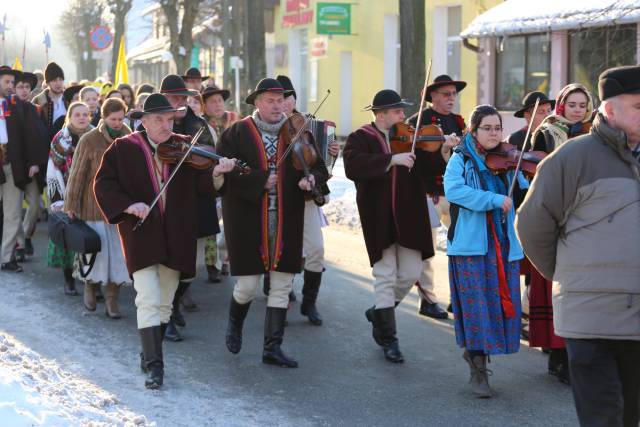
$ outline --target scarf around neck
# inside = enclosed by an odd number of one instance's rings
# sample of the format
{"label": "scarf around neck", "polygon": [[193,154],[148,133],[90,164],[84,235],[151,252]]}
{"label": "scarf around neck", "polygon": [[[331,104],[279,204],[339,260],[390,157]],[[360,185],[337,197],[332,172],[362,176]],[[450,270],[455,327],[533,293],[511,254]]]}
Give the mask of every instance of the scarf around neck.
{"label": "scarf around neck", "polygon": [[257,109],[252,113],[252,117],[258,128],[262,133],[266,133],[274,136],[278,134],[280,129],[284,123],[287,119],[286,115],[283,114],[281,120],[276,123],[268,123],[262,120],[259,115]]}

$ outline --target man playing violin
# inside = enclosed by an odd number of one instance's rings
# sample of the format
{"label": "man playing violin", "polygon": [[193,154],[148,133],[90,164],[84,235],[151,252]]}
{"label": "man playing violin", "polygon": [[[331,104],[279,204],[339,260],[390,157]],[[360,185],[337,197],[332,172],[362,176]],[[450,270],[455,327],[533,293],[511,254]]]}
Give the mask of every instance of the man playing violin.
{"label": "man playing violin", "polygon": [[321,186],[327,181],[327,170],[321,158],[313,165],[309,165],[310,177],[305,179],[303,172],[294,168],[292,154],[288,150],[292,131],[284,111],[284,97],[288,93],[276,79],[266,78],[260,81],[244,102],[257,107],[253,114],[235,123],[223,133],[216,147],[218,154],[244,161],[252,170],[245,174],[231,173],[226,175],[221,189],[223,218],[232,275],[238,277],[230,303],[226,342],[229,351],[236,354],[241,350],[243,323],[260,283],[261,276],[268,273],[270,277],[270,289],[268,297],[264,332],[263,363],[293,368],[299,364],[284,354],[281,349],[293,276],[301,267],[305,196],[314,186]]}
{"label": "man playing violin", "polygon": [[[305,202],[303,236],[304,268],[304,283],[302,291],[303,299],[300,308],[301,314],[308,317],[311,323],[318,326],[322,325],[322,319],[316,307],[316,302],[324,270],[324,244],[322,230],[323,218],[321,207],[317,205],[311,197],[307,197]],[[291,93],[285,96],[285,115],[290,116],[297,112],[296,107],[296,94],[291,81],[287,76],[281,75],[276,77],[286,91],[290,89]],[[329,143],[328,151],[331,156],[339,156],[339,145],[336,141]],[[330,191],[326,185],[322,189],[323,194],[327,195]],[[316,150],[320,153],[319,148],[316,143]]]}
{"label": "man playing violin", "polygon": [[[129,273],[133,278],[136,292],[137,322],[142,345],[141,369],[148,374],[145,384],[146,388],[157,389],[162,385],[164,370],[162,347],[162,340],[170,318],[172,301],[180,279],[194,276],[196,268],[197,206],[198,196],[214,194],[214,181],[222,185],[223,174],[233,170],[236,161],[224,158],[213,168],[198,170],[183,164],[175,174],[163,193],[159,193],[176,167],[160,160],[158,153],[160,144],[176,138],[186,138],[172,132],[176,112],[164,95],[155,93],[147,98],[143,110],[132,113],[133,119],[141,119],[145,130],[118,139],[106,150],[95,178],[94,189],[97,202],[106,221],[112,224],[117,224]],[[162,195],[152,210],[150,205],[158,193]],[[144,224],[133,230],[140,219],[145,220]]]}
{"label": "man playing violin", "polygon": [[366,311],[366,317],[373,325],[373,338],[383,348],[386,359],[395,363],[403,362],[396,335],[395,308],[408,293],[420,276],[423,260],[434,255],[428,211],[424,199],[427,179],[443,173],[446,163],[440,151],[393,152],[389,140],[390,129],[405,119],[404,108],[410,105],[393,90],[382,90],[376,94],[371,105],[364,109],[373,112],[375,120],[350,134],[343,151],[346,176],[355,182],[357,193],[357,202],[365,241],[374,278],[375,306]]}
{"label": "man playing violin", "polygon": [[[452,80],[448,75],[442,75],[435,78],[433,82],[427,86],[425,100],[431,103],[430,107],[423,110],[421,118],[421,126],[435,124],[441,128],[446,138],[442,148],[444,159],[448,161],[452,148],[458,144],[466,126],[463,117],[453,112],[459,93],[467,86],[466,82]],[[447,319],[449,314],[438,305],[434,290],[435,286],[435,271],[430,259],[426,259],[424,263],[420,279],[417,283],[421,299],[419,314],[436,319]],[[432,236],[434,247],[436,243],[436,233],[440,224],[439,217],[447,228],[450,224],[449,204],[444,196],[444,190],[442,176],[435,176],[427,181],[427,204],[431,217]],[[418,112],[406,121],[415,126],[418,119]]]}

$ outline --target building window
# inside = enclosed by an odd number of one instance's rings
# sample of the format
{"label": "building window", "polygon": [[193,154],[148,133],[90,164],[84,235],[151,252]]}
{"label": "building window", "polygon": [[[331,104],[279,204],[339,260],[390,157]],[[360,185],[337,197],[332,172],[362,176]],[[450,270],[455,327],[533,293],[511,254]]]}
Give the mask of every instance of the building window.
{"label": "building window", "polygon": [[572,32],[569,36],[569,47],[570,51],[569,62],[569,78],[571,82],[577,82],[586,86],[595,98],[597,95],[597,84],[599,74],[607,68],[624,65],[637,65],[637,30],[635,25],[627,25],[602,28],[595,28]]}
{"label": "building window", "polygon": [[525,94],[532,91],[541,91],[548,94],[550,79],[550,67],[551,47],[549,38],[547,34],[536,34],[532,35],[507,37],[498,40],[496,75],[497,75],[496,94],[496,105],[499,109],[510,110],[515,110],[519,108]]}
{"label": "building window", "polygon": [[447,74],[455,80],[461,79],[461,61],[462,39],[459,35],[462,30],[462,6],[447,7]]}

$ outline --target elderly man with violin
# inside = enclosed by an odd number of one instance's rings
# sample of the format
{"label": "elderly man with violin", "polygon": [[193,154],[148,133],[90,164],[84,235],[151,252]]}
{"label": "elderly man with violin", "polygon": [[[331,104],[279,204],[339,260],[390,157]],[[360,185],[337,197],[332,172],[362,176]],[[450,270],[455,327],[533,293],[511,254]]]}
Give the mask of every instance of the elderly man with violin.
{"label": "elderly man with violin", "polygon": [[315,197],[321,196],[317,188],[327,181],[327,171],[322,160],[313,149],[313,144],[309,139],[308,120],[298,113],[288,118],[284,113],[284,98],[287,92],[276,79],[266,78],[260,81],[244,102],[257,107],[253,114],[235,123],[223,133],[216,147],[219,154],[245,161],[251,169],[250,173],[243,174],[233,173],[226,175],[221,189],[223,218],[230,261],[231,274],[238,277],[230,303],[226,342],[229,351],[236,354],[241,350],[243,323],[260,283],[261,276],[268,273],[270,277],[270,289],[268,297],[264,333],[263,363],[292,368],[298,367],[298,363],[284,354],[281,348],[293,276],[301,267],[305,195],[310,192]]}
{"label": "elderly man with violin", "polygon": [[[321,326],[323,321],[316,307],[316,303],[324,270],[324,243],[322,231],[323,217],[321,207],[326,201],[326,196],[317,202],[309,194],[305,200],[304,221],[303,247],[304,257],[304,283],[302,291],[303,299],[300,308],[301,314],[307,317],[312,325]],[[285,113],[289,116],[296,114],[296,93],[291,81],[287,76],[280,75],[275,78],[280,82],[285,90],[291,90],[290,94],[285,96]],[[339,153],[339,144],[334,141],[330,141],[327,149],[328,155],[335,159]],[[324,197],[329,194],[329,187],[324,185],[321,190]],[[319,141],[316,141],[316,152],[321,153]]]}
{"label": "elderly man with violin", "polygon": [[393,90],[382,90],[376,94],[371,105],[364,109],[373,112],[375,118],[373,123],[365,125],[349,135],[343,153],[346,176],[355,182],[357,193],[357,202],[365,241],[374,276],[375,306],[366,311],[366,317],[373,325],[373,339],[383,348],[386,359],[395,363],[403,362],[396,335],[395,308],[403,299],[420,276],[423,260],[434,255],[428,211],[424,200],[427,179],[443,173],[446,164],[441,152],[442,135],[426,135],[423,141],[417,142],[418,137],[412,132],[405,135],[397,135],[407,126],[402,123],[405,119],[404,108],[410,105]]}
{"label": "elderly man with violin", "polygon": [[[442,152],[445,160],[449,159],[452,148],[458,144],[466,128],[465,122],[463,117],[453,112],[459,93],[466,87],[467,83],[463,81],[456,81],[446,75],[440,75],[435,78],[433,82],[426,87],[426,101],[432,105],[423,110],[421,116],[421,126],[436,125],[441,129],[446,138],[442,146]],[[419,314],[436,319],[447,319],[449,314],[438,305],[434,290],[435,286],[435,272],[430,258],[426,259],[423,264],[422,273],[417,285],[421,298]],[[430,215],[433,243],[436,247],[436,236],[437,230],[440,225],[439,216],[448,228],[450,224],[449,213],[449,204],[444,196],[444,189],[442,176],[435,176],[427,181],[427,203]],[[419,111],[406,121],[415,127],[418,120]]]}
{"label": "elderly man with violin", "polygon": [[[136,291],[137,322],[142,345],[141,369],[148,374],[145,384],[146,388],[157,389],[162,385],[164,372],[162,341],[170,318],[172,301],[180,279],[194,277],[196,268],[196,245],[198,217],[198,196],[214,194],[214,182],[222,186],[222,175],[235,168],[235,161],[217,156],[192,144],[189,137],[172,133],[176,111],[180,111],[172,106],[164,95],[156,93],[147,98],[143,110],[132,113],[133,119],[141,119],[145,130],[115,140],[104,154],[94,182],[94,190],[99,207],[106,221],[112,224],[117,224],[129,273],[133,278]],[[208,158],[196,157],[187,149],[200,152]],[[219,160],[215,168],[211,157]]]}

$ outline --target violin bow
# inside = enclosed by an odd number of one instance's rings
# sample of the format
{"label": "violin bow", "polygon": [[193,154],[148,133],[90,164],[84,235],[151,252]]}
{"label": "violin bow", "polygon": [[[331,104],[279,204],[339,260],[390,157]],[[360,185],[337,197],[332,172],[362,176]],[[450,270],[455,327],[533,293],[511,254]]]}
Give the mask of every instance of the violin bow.
{"label": "violin bow", "polygon": [[529,123],[525,137],[522,149],[520,152],[518,160],[516,167],[514,171],[514,176],[509,189],[508,196],[510,198],[512,198],[513,193],[516,181],[517,181],[517,175],[521,168],[522,159],[530,136],[535,115],[536,115],[540,100],[539,97],[536,102],[532,111],[532,118]]}
{"label": "violin bow", "polygon": [[328,88],[325,95],[315,110],[312,114],[308,115],[305,121],[296,134],[291,140],[292,142],[286,149],[281,157],[276,164],[276,170],[280,166],[281,162],[285,159],[291,150],[293,146],[293,142],[300,136],[307,126],[311,119],[315,117],[315,116],[326,100],[331,92]]}
{"label": "violin bow", "polygon": [[411,153],[415,154],[415,149],[417,142],[418,135],[418,131],[421,125],[422,116],[425,102],[426,102],[426,93],[427,89],[432,67],[432,59],[430,59],[428,65],[427,71],[423,87],[420,105],[413,139]]}
{"label": "violin bow", "polygon": [[197,141],[204,131],[204,127],[203,125],[193,137],[189,147],[176,166],[167,180],[163,185],[156,196],[154,198],[149,208],[149,212],[145,218],[142,218],[137,222],[132,231],[136,231],[145,221],[166,190],[167,187],[174,177],[177,172],[188,156],[194,147]]}

